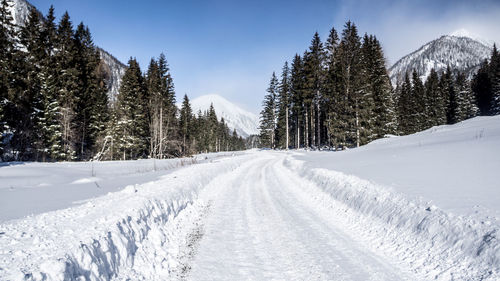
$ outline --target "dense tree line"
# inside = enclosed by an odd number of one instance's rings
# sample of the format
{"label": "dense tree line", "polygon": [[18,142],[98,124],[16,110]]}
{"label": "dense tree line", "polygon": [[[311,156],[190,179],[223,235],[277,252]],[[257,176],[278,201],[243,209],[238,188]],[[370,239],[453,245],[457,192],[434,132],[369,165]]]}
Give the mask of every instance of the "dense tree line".
{"label": "dense tree line", "polygon": [[198,152],[244,149],[243,140],[228,129],[223,120],[218,120],[213,109],[195,116],[185,105],[180,113],[175,104],[174,85],[165,56],[161,54],[158,60],[152,59],[147,71],[143,74],[135,58],[130,60],[115,104],[108,101],[106,79],[109,74],[92,39],[89,29],[82,22],[74,28],[67,11],[57,24],[52,6],[45,17],[35,9],[31,9],[26,23],[21,26],[14,25],[10,11],[11,1],[0,0],[0,161],[21,160],[50,161],[101,159],[133,159],[149,157],[161,158],[187,155]]}
{"label": "dense tree line", "polygon": [[398,130],[400,134],[409,134],[424,130],[434,126],[446,124],[453,124],[478,115],[478,109],[475,96],[470,87],[470,83],[463,73],[459,73],[454,77],[450,68],[439,76],[437,72],[432,69],[424,84],[415,70],[412,74],[410,79],[407,73],[401,86],[397,89],[398,99],[397,105],[398,119]]}
{"label": "dense tree line", "polygon": [[351,22],[346,22],[340,38],[336,30],[332,28],[326,41],[322,43],[317,32],[314,34],[310,47],[302,56],[296,54],[290,68],[286,62],[279,80],[273,72],[261,114],[260,136],[263,146],[274,148],[318,148],[324,146],[335,149],[359,146],[389,134],[401,135],[414,133],[437,125],[452,124],[479,115],[491,115],[500,113],[500,60],[495,46],[490,61],[485,61],[474,78],[470,82],[463,73],[453,74],[451,68],[439,75],[434,69],[424,83],[417,72],[406,74],[404,81],[394,89],[389,78],[381,44],[374,35],[365,35],[361,38],[358,34],[357,27]]}
{"label": "dense tree line", "polygon": [[275,148],[300,147],[317,147],[326,146],[340,148],[362,145],[374,139],[396,132],[397,126],[392,89],[385,65],[385,61],[381,46],[376,37],[365,35],[362,39],[358,34],[357,28],[352,22],[347,22],[340,38],[336,30],[332,28],[325,43],[321,42],[319,35],[315,33],[308,50],[301,56],[296,54],[290,67],[285,62],[280,81],[273,75],[264,103],[264,107],[261,113],[261,140],[264,145]]}
{"label": "dense tree line", "polygon": [[101,150],[98,155],[98,159],[112,160],[116,159],[159,158],[167,158],[184,156],[202,152],[213,152],[241,150],[245,149],[244,141],[235,131],[231,132],[223,118],[219,120],[212,105],[206,112],[193,113],[187,95],[184,96],[181,108],[177,110],[173,82],[165,56],[161,54],[158,60],[152,59],[146,73],[142,74],[140,67],[136,60],[131,58],[128,63],[128,67],[122,79],[120,90],[116,104],[111,112],[111,119],[102,140]]}
{"label": "dense tree line", "polygon": [[496,46],[494,46],[490,59],[484,61],[470,82],[463,73],[453,74],[453,70],[449,67],[440,76],[433,68],[424,83],[415,71],[411,74],[411,79],[407,73],[402,84],[396,89],[398,121],[398,133],[403,134],[411,134],[437,125],[452,124],[480,115],[487,116],[500,114],[500,59]]}

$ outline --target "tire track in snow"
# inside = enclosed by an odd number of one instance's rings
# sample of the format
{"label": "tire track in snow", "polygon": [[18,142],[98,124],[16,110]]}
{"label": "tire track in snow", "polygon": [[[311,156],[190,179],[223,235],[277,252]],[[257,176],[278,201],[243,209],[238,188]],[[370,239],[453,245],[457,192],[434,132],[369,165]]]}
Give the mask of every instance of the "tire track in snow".
{"label": "tire track in snow", "polygon": [[197,218],[195,222],[193,222],[194,226],[191,232],[187,235],[186,239],[186,243],[180,251],[178,258],[180,264],[179,268],[176,273],[172,274],[180,280],[186,280],[192,268],[191,267],[190,263],[196,254],[198,250],[199,243],[205,233],[204,225],[205,226],[204,221],[210,212],[213,201],[209,201],[203,208],[200,217]]}
{"label": "tire track in snow", "polygon": [[198,280],[355,280],[414,280],[407,277],[407,272],[400,271],[395,264],[388,262],[357,243],[336,226],[332,221],[318,213],[307,201],[300,198],[303,194],[297,193],[295,189],[300,189],[301,180],[282,165],[283,154],[265,154],[269,157],[259,159],[245,169],[239,169],[221,183],[220,195],[214,200],[213,211],[206,223],[206,232],[201,240],[198,253],[191,262],[192,269],[189,279]]}

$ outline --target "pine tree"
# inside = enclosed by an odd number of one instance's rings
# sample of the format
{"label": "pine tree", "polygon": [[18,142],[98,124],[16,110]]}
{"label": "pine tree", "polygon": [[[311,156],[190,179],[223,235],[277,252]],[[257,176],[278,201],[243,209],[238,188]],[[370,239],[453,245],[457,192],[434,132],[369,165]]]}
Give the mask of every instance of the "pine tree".
{"label": "pine tree", "polygon": [[190,154],[190,146],[192,135],[192,121],[193,115],[191,107],[188,96],[185,94],[180,112],[180,117],[179,122],[182,140],[183,154],[188,155]]}
{"label": "pine tree", "polygon": [[25,62],[23,67],[26,71],[26,75],[24,78],[26,86],[23,96],[24,98],[24,108],[20,114],[29,118],[24,118],[25,130],[26,133],[25,138],[33,152],[30,158],[37,160],[39,152],[42,150],[41,135],[41,129],[38,125],[40,124],[40,120],[43,116],[42,105],[41,87],[40,74],[43,60],[45,56],[44,47],[44,42],[42,32],[41,14],[35,9],[31,9],[26,23],[21,29],[19,34],[20,42],[25,48],[24,61]]}
{"label": "pine tree", "polygon": [[[478,108],[476,102],[475,97],[470,88],[470,84],[467,80],[465,74],[460,72],[458,73],[454,84],[455,90],[454,89],[455,97],[452,99],[454,104],[456,101],[456,106],[452,106],[453,112],[453,120],[455,123],[477,116],[478,112]],[[449,103],[452,104],[452,102]]]}
{"label": "pine tree", "polygon": [[177,111],[175,96],[175,89],[173,79],[170,73],[170,70],[165,56],[163,53],[159,55],[158,64],[161,80],[161,106],[160,110],[162,114],[162,136],[164,144],[160,142],[161,149],[160,150],[160,158],[165,153],[169,155],[178,155],[181,150],[180,143],[178,140],[178,127],[176,115]]}
{"label": "pine tree", "polygon": [[96,144],[98,139],[104,132],[104,128],[109,118],[106,88],[104,74],[99,72],[100,56],[98,51],[93,42],[89,29],[80,22],[74,34],[74,40],[76,57],[74,60],[75,68],[79,76],[78,91],[75,92],[74,99],[74,109],[75,115],[72,121],[74,127],[75,143],[75,147],[78,159],[88,159],[97,152]]}
{"label": "pine tree", "polygon": [[[102,147],[98,143],[102,143],[107,134],[106,127],[111,117],[109,101],[107,93],[108,86],[106,84],[106,74],[103,70],[102,64],[104,63],[100,60],[99,51],[95,48],[93,59],[89,61],[88,67],[88,71],[91,71],[90,81],[88,90],[91,101],[88,108],[89,116],[88,137],[86,141],[87,145],[87,153],[95,156]],[[94,63],[97,66],[94,68]]]}
{"label": "pine tree", "polygon": [[274,72],[273,72],[269,87],[267,90],[268,94],[264,98],[263,106],[265,106],[261,112],[260,123],[260,135],[262,144],[272,149],[276,148],[276,138],[277,106],[277,102],[278,80]]}
{"label": "pine tree", "polygon": [[79,98],[78,94],[82,90],[80,86],[80,80],[81,74],[78,69],[76,60],[78,56],[74,36],[73,26],[68,13],[66,11],[60,21],[57,28],[57,37],[55,49],[57,50],[55,57],[57,73],[59,103],[61,108],[61,124],[63,136],[63,142],[65,157],[66,160],[72,160],[76,158],[76,153],[77,143],[79,139],[75,130],[74,124],[74,120],[76,116],[75,108]]}
{"label": "pine tree", "polygon": [[412,73],[412,83],[410,99],[410,116],[411,128],[410,133],[413,133],[424,130],[427,116],[426,115],[426,103],[425,90],[422,81],[418,75],[418,73],[414,70]]}
{"label": "pine tree", "polygon": [[61,121],[61,109],[56,95],[55,97],[56,89],[56,81],[52,71],[48,70],[46,65],[42,70],[40,79],[42,80],[41,93],[44,97],[42,103],[43,115],[40,121],[42,140],[42,161],[51,160],[55,161],[60,160],[67,160],[67,155],[63,145],[63,134],[60,119]]}
{"label": "pine tree", "polygon": [[288,149],[290,144],[289,133],[289,123],[290,101],[290,92],[289,69],[288,64],[289,63],[285,62],[282,71],[281,79],[278,92],[278,101],[277,99],[278,114],[277,129],[276,140],[277,146],[281,148]]}
{"label": "pine tree", "polygon": [[43,52],[43,58],[41,62],[41,70],[39,75],[40,85],[40,94],[42,98],[42,108],[43,115],[36,127],[41,128],[41,154],[42,161],[50,160],[54,161],[67,159],[66,154],[63,150],[61,119],[61,109],[58,97],[59,95],[57,70],[54,66],[56,62],[53,52],[57,40],[55,19],[53,6],[51,6],[44,22],[42,30]]}
{"label": "pine tree", "polygon": [[440,79],[440,89],[441,97],[444,101],[445,106],[446,110],[446,117],[444,125],[445,124],[452,124],[453,118],[452,113],[451,100],[455,95],[455,90],[454,88],[452,75],[450,67],[448,65],[447,69],[442,75]]}
{"label": "pine tree", "polygon": [[426,128],[429,128],[433,126],[441,125],[446,123],[446,107],[445,100],[441,93],[439,82],[439,78],[437,72],[432,68],[430,74],[426,81],[425,86],[425,90],[427,113],[427,117]]}
{"label": "pine tree", "polygon": [[492,85],[489,74],[490,72],[489,64],[486,59],[481,65],[478,71],[475,75],[472,81],[472,89],[476,96],[476,98],[480,112],[480,115],[490,115],[491,110],[491,102],[493,98],[492,95]]}
{"label": "pine tree", "polygon": [[342,39],[339,45],[337,53],[339,69],[339,92],[341,96],[341,111],[339,120],[341,129],[344,133],[343,139],[339,141],[341,146],[360,146],[362,142],[361,136],[363,132],[369,113],[368,111],[369,107],[364,105],[366,91],[364,81],[365,74],[363,70],[363,65],[361,49],[361,41],[356,27],[352,22],[348,21],[345,25],[342,34]]}
{"label": "pine tree", "polygon": [[149,140],[149,123],[146,117],[148,103],[146,86],[139,65],[135,59],[131,58],[128,63],[128,67],[123,77],[117,101],[117,118],[118,134],[115,141],[123,160],[129,159],[144,158],[149,154],[148,148]]}
{"label": "pine tree", "polygon": [[490,61],[489,70],[489,74],[491,85],[491,100],[490,104],[491,104],[490,110],[492,115],[500,114],[500,55],[497,50],[496,45],[494,45]]}
{"label": "pine tree", "polygon": [[13,40],[14,36],[13,20],[9,8],[12,5],[10,1],[5,0],[1,0],[0,5],[0,159],[4,159],[5,150],[3,137],[8,127],[7,120],[6,121],[7,115],[6,111],[9,104],[9,98],[8,94],[10,86],[11,70],[10,72],[12,58],[11,57],[14,50],[14,44]]}
{"label": "pine tree", "polygon": [[[336,82],[337,82],[335,70],[335,56],[336,50],[338,46],[339,40],[337,31],[333,28],[329,31],[329,35],[325,44],[325,74],[323,84],[323,106],[325,113],[325,135],[327,139],[327,144],[332,144],[332,139],[334,140],[332,128],[332,117],[335,118],[335,114],[336,112],[335,107],[337,104],[337,99]],[[334,145],[336,144],[336,141],[333,141]]]}
{"label": "pine tree", "polygon": [[325,56],[323,48],[323,45],[317,32],[313,36],[308,52],[305,53],[304,58],[304,74],[305,78],[304,91],[304,102],[307,122],[306,127],[306,145],[319,147],[321,142],[320,127],[321,108],[320,105],[322,99],[323,99],[321,91],[324,78],[324,70],[323,68]]}
{"label": "pine tree", "polygon": [[[13,25],[12,18],[7,9],[11,5],[10,1],[2,1],[1,8],[1,23],[2,29],[0,37],[2,53],[0,56],[0,63],[2,66],[2,75],[5,80],[0,87],[5,88],[0,96],[4,97],[2,101],[4,118],[3,123],[8,126],[10,135],[9,142],[10,148],[13,153],[11,154],[15,160],[31,160],[36,154],[34,143],[36,139],[34,127],[36,117],[35,110],[35,98],[39,92],[36,81],[36,71],[33,71],[35,65],[31,55],[35,53],[32,46],[23,46],[26,40],[22,42],[18,39],[25,39],[26,33],[19,32],[19,27]],[[38,19],[33,20],[33,15],[30,15],[30,21],[28,26],[32,31],[38,23]]]}
{"label": "pine tree", "polygon": [[326,126],[328,139],[329,139],[328,143],[332,145],[335,149],[339,148],[339,140],[345,140],[344,130],[347,126],[343,119],[343,111],[345,108],[345,96],[341,94],[340,85],[342,74],[339,65],[339,55],[337,54],[339,43],[339,38],[336,30],[332,27],[326,45],[326,64],[327,68],[324,85],[325,101],[327,114],[327,122]]}
{"label": "pine tree", "polygon": [[145,82],[147,87],[148,97],[148,111],[147,118],[150,123],[150,156],[154,158],[162,158],[163,149],[162,145],[163,145],[163,113],[162,80],[160,71],[156,60],[152,58],[147,70]]}
{"label": "pine tree", "polygon": [[396,127],[394,104],[392,97],[392,88],[389,76],[386,67],[385,68],[386,63],[382,49],[380,44],[376,37],[369,35],[371,36],[365,36],[363,43],[363,47],[367,86],[373,97],[373,107],[371,121],[370,119],[371,133],[369,140],[383,137],[387,134],[391,134],[395,133]]}
{"label": "pine tree", "polygon": [[412,113],[413,107],[412,109],[411,92],[411,84],[410,79],[408,73],[406,73],[402,84],[399,93],[397,111],[398,109],[398,130],[399,134],[403,134],[404,135],[409,134],[413,132],[413,126],[412,122],[414,117],[413,118]]}
{"label": "pine tree", "polygon": [[295,148],[300,148],[304,144],[305,144],[303,135],[305,130],[303,129],[304,123],[304,111],[303,90],[304,86],[303,63],[302,58],[297,54],[296,54],[292,63],[292,67],[290,76],[290,80],[291,88],[290,86],[291,102],[291,120],[293,120],[293,128],[292,132],[294,136]]}
{"label": "pine tree", "polygon": [[219,123],[218,120],[213,104],[211,104],[207,113],[206,122],[207,135],[206,136],[206,147],[208,152],[216,152],[217,150],[219,139],[218,131],[219,127]]}

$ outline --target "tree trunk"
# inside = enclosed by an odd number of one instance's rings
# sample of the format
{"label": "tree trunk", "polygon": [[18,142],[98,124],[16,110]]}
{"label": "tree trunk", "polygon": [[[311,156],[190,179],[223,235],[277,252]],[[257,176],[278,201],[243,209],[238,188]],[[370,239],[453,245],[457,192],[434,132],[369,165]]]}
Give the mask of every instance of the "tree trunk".
{"label": "tree trunk", "polygon": [[359,147],[360,145],[360,138],[359,121],[359,116],[357,104],[357,100],[356,102],[356,110],[355,114],[356,120],[355,119],[356,129],[356,147]]}
{"label": "tree trunk", "polygon": [[309,127],[308,118],[308,114],[309,114],[307,110],[307,106],[306,108],[305,117],[305,138],[304,143],[305,141],[305,147],[308,148],[309,146],[309,134],[308,125]]}
{"label": "tree trunk", "polygon": [[163,139],[163,108],[161,105],[160,109],[159,124],[159,158],[162,159],[163,159],[163,153],[162,155],[163,149],[162,145]]}
{"label": "tree trunk", "polygon": [[297,125],[296,123],[297,129],[296,146],[297,149],[301,148],[300,147],[300,120],[298,115],[297,117]]}
{"label": "tree trunk", "polygon": [[288,108],[286,108],[285,116],[286,120],[286,127],[285,125],[286,129],[286,150],[288,150],[289,146],[289,129],[288,125],[289,127],[288,120]]}
{"label": "tree trunk", "polygon": [[316,145],[316,141],[315,134],[316,136],[315,123],[315,118],[317,118],[317,116],[315,116],[314,105],[314,101],[313,101],[310,106],[310,111],[311,119],[310,117],[311,129],[311,146],[315,146]]}
{"label": "tree trunk", "polygon": [[317,147],[319,148],[321,144],[321,135],[320,120],[321,116],[320,111],[320,107],[319,102],[316,103],[317,109],[316,108],[317,116],[316,121],[317,141]]}

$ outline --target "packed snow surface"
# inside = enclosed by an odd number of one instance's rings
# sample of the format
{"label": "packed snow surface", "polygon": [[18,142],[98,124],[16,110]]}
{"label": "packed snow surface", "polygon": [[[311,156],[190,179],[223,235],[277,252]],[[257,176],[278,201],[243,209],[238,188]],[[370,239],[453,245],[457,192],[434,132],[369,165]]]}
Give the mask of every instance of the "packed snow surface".
{"label": "packed snow surface", "polygon": [[[198,163],[166,169],[152,176],[150,182],[133,184],[70,207],[6,221],[0,224],[0,280],[500,280],[500,252],[498,210],[498,179],[500,136],[500,117],[480,117],[451,126],[441,126],[410,136],[381,139],[361,148],[340,152],[288,151],[249,151],[237,154],[227,154]],[[84,189],[107,180],[104,174],[92,176],[86,173],[67,175],[67,186]],[[51,171],[38,170],[39,182],[50,184]],[[6,182],[22,181],[23,175],[19,173],[6,178]],[[122,181],[126,173],[119,174],[110,162],[116,181]],[[141,161],[130,161],[130,168]]]}
{"label": "packed snow surface", "polygon": [[191,101],[192,110],[195,114],[199,111],[203,112],[209,109],[211,104],[213,104],[215,110],[218,118],[223,118],[231,130],[236,129],[238,135],[244,137],[259,134],[258,126],[259,122],[258,116],[243,109],[219,95],[211,94],[198,97],[192,100]]}

